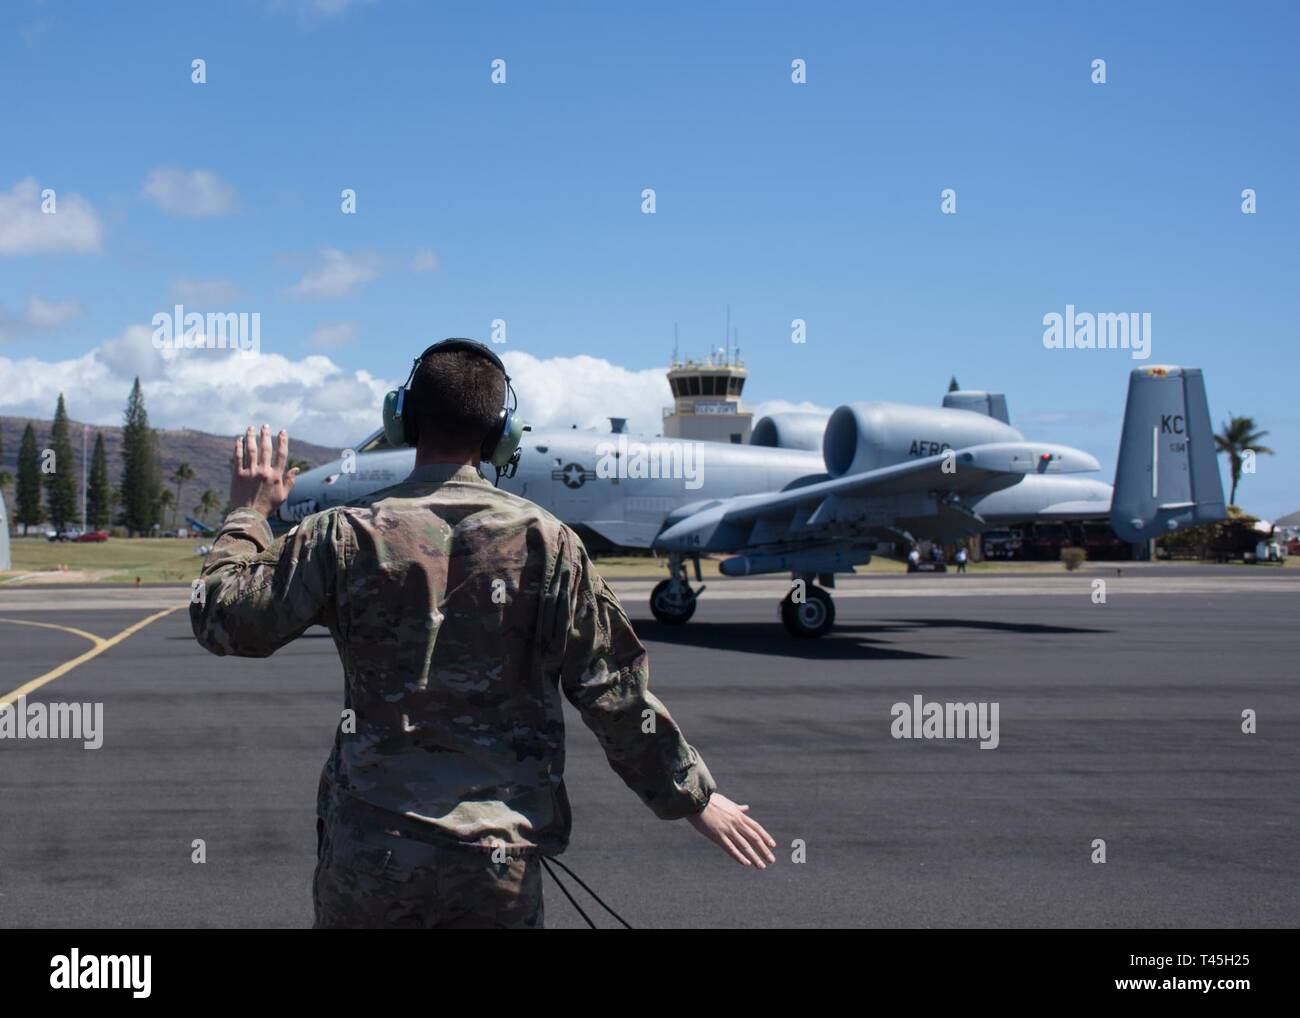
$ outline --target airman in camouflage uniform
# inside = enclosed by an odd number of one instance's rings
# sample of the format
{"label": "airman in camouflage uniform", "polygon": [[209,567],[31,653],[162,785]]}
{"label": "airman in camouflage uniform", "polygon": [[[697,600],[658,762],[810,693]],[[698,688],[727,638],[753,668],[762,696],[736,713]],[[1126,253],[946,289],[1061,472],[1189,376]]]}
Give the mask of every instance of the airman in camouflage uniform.
{"label": "airman in camouflage uniform", "polygon": [[[598,738],[615,773],[662,819],[700,814],[716,788],[707,768],[648,685],[647,655],[618,601],[594,568],[574,531],[536,505],[489,485],[474,466],[436,463],[419,465],[405,481],[354,504],[311,515],[279,541],[257,508],[237,508],[226,518],[201,571],[202,595],[190,607],[197,641],[216,655],[267,656],[315,624],[329,628],[343,665],[345,712],[320,784],[316,894],[317,926],[542,925],[540,854],[560,853],[570,837],[570,810],[564,784],[564,725],[560,695],[566,696]],[[262,429],[263,460],[270,461],[269,431]],[[287,457],[287,436],[280,434],[279,470]]]}

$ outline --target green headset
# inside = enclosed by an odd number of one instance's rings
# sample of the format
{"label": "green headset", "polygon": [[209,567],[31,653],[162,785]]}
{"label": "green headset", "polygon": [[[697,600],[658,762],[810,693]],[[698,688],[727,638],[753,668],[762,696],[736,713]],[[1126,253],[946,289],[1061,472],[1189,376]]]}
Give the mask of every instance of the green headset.
{"label": "green headset", "polygon": [[388,444],[393,447],[416,446],[419,440],[416,415],[407,404],[415,374],[424,359],[435,352],[467,351],[487,359],[501,371],[506,383],[506,404],[499,412],[496,422],[485,437],[480,450],[480,460],[493,464],[499,476],[513,477],[518,465],[522,436],[530,428],[517,413],[517,397],[503,362],[490,348],[480,342],[461,338],[450,338],[432,345],[416,358],[405,384],[386,394],[383,404],[383,431]]}

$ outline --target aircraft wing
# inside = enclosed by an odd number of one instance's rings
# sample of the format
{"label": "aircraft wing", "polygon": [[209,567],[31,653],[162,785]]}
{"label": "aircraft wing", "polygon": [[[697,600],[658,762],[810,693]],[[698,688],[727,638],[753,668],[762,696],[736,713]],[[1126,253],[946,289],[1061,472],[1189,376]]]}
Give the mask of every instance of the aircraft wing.
{"label": "aircraft wing", "polygon": [[653,545],[660,550],[688,552],[729,551],[808,538],[836,537],[891,526],[903,515],[933,515],[936,504],[974,518],[974,514],[959,504],[962,493],[984,493],[1013,485],[1027,475],[1098,471],[1097,459],[1076,449],[1048,443],[1002,442],[968,447],[782,491],[737,497],[687,506],[670,516]]}

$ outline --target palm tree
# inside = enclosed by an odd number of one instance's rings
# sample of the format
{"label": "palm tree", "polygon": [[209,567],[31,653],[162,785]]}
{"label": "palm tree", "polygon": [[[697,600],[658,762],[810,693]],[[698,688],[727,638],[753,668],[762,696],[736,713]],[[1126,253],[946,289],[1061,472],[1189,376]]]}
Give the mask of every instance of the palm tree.
{"label": "palm tree", "polygon": [[1258,454],[1273,454],[1273,450],[1259,444],[1260,440],[1267,435],[1268,431],[1256,431],[1256,425],[1252,417],[1230,416],[1229,420],[1223,423],[1221,433],[1214,436],[1217,451],[1229,455],[1232,481],[1229,504],[1235,505],[1236,501],[1235,496],[1242,473],[1246,452]]}
{"label": "palm tree", "polygon": [[[175,503],[175,497],[170,490],[162,489],[158,493],[157,501],[158,509],[158,520],[164,518],[166,510],[170,507],[174,507]],[[175,520],[175,514],[173,511],[173,520]]]}
{"label": "palm tree", "polygon": [[192,479],[196,476],[194,471],[188,462],[182,462],[173,473],[171,478],[176,484],[176,495],[173,504],[173,527],[176,527],[176,517],[181,501],[181,492],[184,482]]}
{"label": "palm tree", "polygon": [[199,503],[193,508],[199,519],[206,522],[208,514],[220,507],[221,503],[219,498],[215,492],[211,489],[207,489],[201,494]]}

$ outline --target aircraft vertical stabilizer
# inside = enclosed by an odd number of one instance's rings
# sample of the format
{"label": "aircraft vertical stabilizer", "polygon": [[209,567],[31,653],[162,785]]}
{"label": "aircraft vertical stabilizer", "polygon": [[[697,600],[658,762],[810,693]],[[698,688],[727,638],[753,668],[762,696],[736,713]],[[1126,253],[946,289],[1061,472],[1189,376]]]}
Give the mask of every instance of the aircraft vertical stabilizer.
{"label": "aircraft vertical stabilizer", "polygon": [[1194,368],[1151,366],[1132,370],[1117,465],[1111,512],[1111,526],[1120,537],[1133,543],[1149,540],[1178,529],[1224,519],[1226,514],[1202,371]]}

